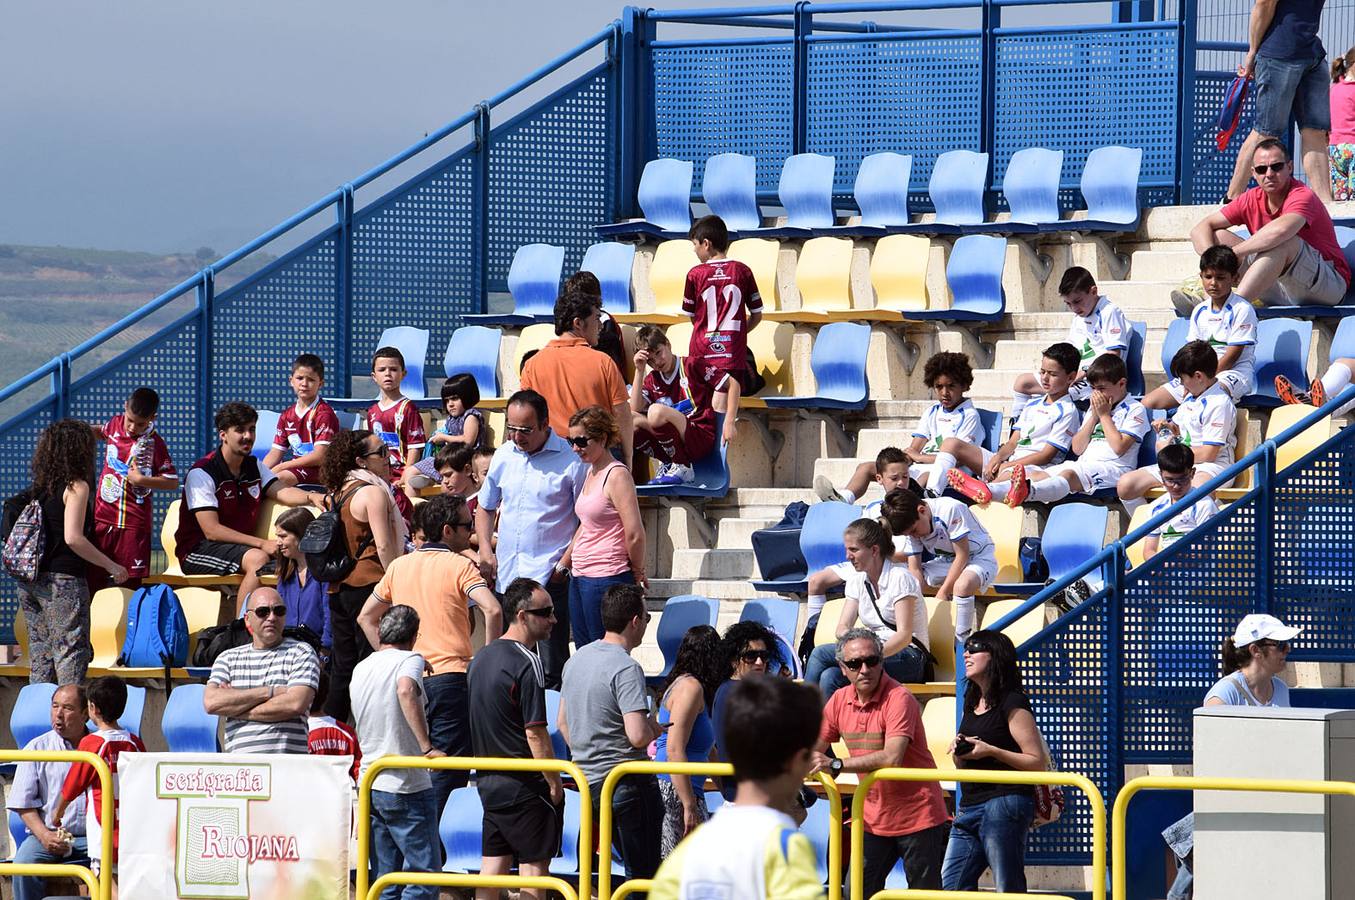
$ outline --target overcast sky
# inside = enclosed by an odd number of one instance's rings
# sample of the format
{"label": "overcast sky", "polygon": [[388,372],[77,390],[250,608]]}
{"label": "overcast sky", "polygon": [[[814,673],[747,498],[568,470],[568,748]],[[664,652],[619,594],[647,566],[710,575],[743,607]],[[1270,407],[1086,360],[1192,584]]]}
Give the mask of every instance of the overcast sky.
{"label": "overcast sky", "polygon": [[[2,0],[0,21],[0,242],[161,251],[192,250],[206,244],[223,253],[265,230],[568,49],[619,15],[619,0],[472,2],[440,0],[234,0],[211,3],[200,0]],[[731,0],[687,0],[655,6],[729,6]],[[934,13],[927,24],[952,24]]]}

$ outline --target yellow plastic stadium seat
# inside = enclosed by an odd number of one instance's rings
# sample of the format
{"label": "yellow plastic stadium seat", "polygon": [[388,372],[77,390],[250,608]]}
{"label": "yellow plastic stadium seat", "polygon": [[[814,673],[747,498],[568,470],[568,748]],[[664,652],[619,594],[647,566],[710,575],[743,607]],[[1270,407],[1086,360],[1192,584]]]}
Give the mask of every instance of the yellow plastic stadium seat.
{"label": "yellow plastic stadium seat", "polygon": [[125,638],[127,605],[134,592],[126,588],[110,587],[97,591],[91,601],[91,626],[90,637],[93,650],[93,656],[90,667],[102,669],[114,666]]}
{"label": "yellow plastic stadium seat", "polygon": [[814,634],[814,643],[816,647],[825,644],[831,644],[836,642],[836,628],[846,601],[844,597],[827,601],[821,612]]}
{"label": "yellow plastic stadium seat", "polygon": [[802,247],[796,267],[795,279],[800,298],[800,309],[791,311],[783,310],[765,314],[765,318],[780,321],[809,322],[823,322],[855,319],[851,301],[851,266],[853,243],[849,238],[820,237],[807,240]]}
{"label": "yellow plastic stadium seat", "polygon": [[[767,383],[758,396],[794,396],[793,370],[791,357],[795,329],[790,323],[764,321],[748,334],[748,346],[755,358],[758,370]],[[741,399],[740,404],[751,407],[758,407],[757,397]]]}
{"label": "yellow plastic stadium seat", "polygon": [[764,314],[780,310],[778,263],[780,251],[780,243],[774,239],[754,238],[745,238],[732,242],[726,256],[743,263],[751,269],[762,301]]}
{"label": "yellow plastic stadium seat", "polygon": [[13,621],[13,630],[16,644],[19,650],[18,659],[13,663],[0,666],[0,677],[21,678],[27,678],[30,673],[30,659],[28,649],[28,636],[26,618],[21,610],[15,613]]}
{"label": "yellow plastic stadium seat", "polygon": [[[1250,415],[1246,409],[1237,409],[1235,430],[1236,442],[1234,453],[1234,460],[1240,460],[1254,449],[1250,443],[1249,431]],[[1249,468],[1241,472],[1230,487],[1220,489],[1214,492],[1215,499],[1221,504],[1238,500],[1252,488],[1252,470]],[[1165,495],[1165,489],[1160,486],[1151,489],[1146,496],[1150,501]],[[1280,432],[1267,430],[1267,438]],[[1282,467],[1278,457],[1277,466]]]}
{"label": "yellow plastic stadium seat", "polygon": [[[1148,521],[1151,514],[1151,504],[1146,504],[1137,508],[1131,517],[1125,533],[1127,535],[1135,531]],[[1127,546],[1126,551],[1126,556],[1132,567],[1136,567],[1142,565],[1144,561],[1143,550],[1143,541],[1139,541]]]}
{"label": "yellow plastic stadium seat", "polygon": [[903,311],[927,310],[926,278],[930,254],[930,238],[918,235],[895,234],[882,237],[877,241],[871,257],[870,276],[876,295],[876,307],[871,310],[856,310],[857,318],[882,321],[902,321]]}
{"label": "yellow plastic stadium seat", "polygon": [[549,323],[537,323],[528,326],[521,331],[513,355],[513,370],[511,374],[511,378],[519,378],[524,358],[530,351],[542,349],[545,345],[555,338],[554,325]]}
{"label": "yellow plastic stadium seat", "polygon": [[176,588],[176,594],[184,611],[190,637],[189,658],[191,660],[196,647],[198,633],[203,630],[221,624],[221,594],[217,590],[198,587]]}
{"label": "yellow plastic stadium seat", "polygon": [[[1276,471],[1283,470],[1314,450],[1329,438],[1331,433],[1331,418],[1327,417],[1320,420],[1284,444],[1278,446],[1276,452]],[[1296,425],[1314,410],[1306,405],[1278,406],[1271,411],[1266,433],[1267,439],[1275,438],[1286,430]]]}
{"label": "yellow plastic stadium seat", "polygon": [[693,323],[690,319],[667,326],[665,330],[665,335],[668,339],[673,353],[679,356],[686,357],[689,353],[690,344],[693,331]]}
{"label": "yellow plastic stadium seat", "polygon": [[[1022,535],[1023,515],[1020,510],[1011,508],[1000,502],[970,507],[972,513],[993,539],[999,569],[995,582],[1000,583],[1018,583],[1024,580],[1019,555],[1020,540]],[[991,589],[986,593],[993,594]]]}
{"label": "yellow plastic stadium seat", "polygon": [[[928,700],[922,710],[922,722],[926,737],[927,746],[933,756],[936,767],[941,769],[952,768],[954,763],[948,752],[956,731],[956,702],[954,696],[937,696]],[[943,783],[949,789],[953,789],[953,783]]]}
{"label": "yellow plastic stadium seat", "polygon": [[[1032,610],[1004,631],[1018,648],[1045,627],[1045,618],[1043,606]],[[996,600],[989,603],[982,616],[982,628],[988,628],[1018,608],[1030,598]]]}
{"label": "yellow plastic stadium seat", "polygon": [[930,650],[936,661],[935,681],[954,682],[956,675],[954,614],[952,601],[941,601],[928,596],[925,600],[928,616],[928,631]]}
{"label": "yellow plastic stadium seat", "polygon": [[687,318],[682,309],[683,297],[687,274],[694,267],[701,264],[690,241],[685,239],[677,239],[662,242],[657,246],[649,273],[649,284],[654,297],[654,310],[650,312],[634,312],[613,314],[617,322],[647,322],[670,324]]}

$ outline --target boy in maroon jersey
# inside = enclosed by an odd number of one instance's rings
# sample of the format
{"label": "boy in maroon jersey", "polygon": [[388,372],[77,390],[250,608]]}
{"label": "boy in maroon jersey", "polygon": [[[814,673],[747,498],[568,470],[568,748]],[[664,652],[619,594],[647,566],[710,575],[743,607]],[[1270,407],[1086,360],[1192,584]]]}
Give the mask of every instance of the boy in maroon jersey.
{"label": "boy in maroon jersey", "polygon": [[[102,552],[128,570],[129,578],[124,587],[135,589],[149,573],[152,530],[151,490],[176,490],[179,486],[176,470],[164,441],[154,429],[159,403],[158,393],[147,387],[138,387],[126,400],[123,413],[115,416],[101,427],[93,427],[96,437],[106,442],[103,466],[99,476],[97,496],[95,500],[93,541]],[[90,569],[90,593],[108,585],[108,575],[101,569]]]}
{"label": "boy in maroon jersey", "polygon": [[[421,456],[426,443],[426,436],[419,410],[410,400],[402,395],[400,385],[406,373],[405,360],[400,350],[390,346],[377,349],[373,359],[372,377],[379,389],[379,398],[367,411],[366,417],[369,429],[383,440],[388,448],[392,483],[400,486],[405,468],[416,464]],[[403,489],[395,492],[396,501],[407,523],[413,510],[410,501],[417,496],[416,490],[407,484],[402,484]]]}
{"label": "boy in maroon jersey", "polygon": [[688,272],[684,292],[683,311],[693,319],[693,331],[689,351],[689,358],[699,365],[703,381],[711,384],[716,393],[727,393],[722,440],[727,443],[734,438],[739,397],[752,380],[747,361],[747,333],[762,320],[762,303],[752,271],[743,263],[725,258],[730,243],[726,225],[719,216],[707,215],[694,222],[689,235],[700,263]]}
{"label": "boy in maroon jersey", "polygon": [[353,783],[357,783],[361,766],[361,753],[359,741],[355,732],[348,724],[324,713],[324,706],[328,697],[329,681],[328,673],[322,669],[319,678],[319,683],[308,715],[308,753],[314,755],[353,756],[350,773]]}
{"label": "boy in maroon jersey", "polygon": [[654,325],[644,325],[636,335],[635,373],[629,396],[634,422],[635,448],[664,464],[649,485],[689,484],[694,478],[692,463],[711,452],[715,444],[715,417],[712,386],[702,378],[703,368],[695,359],[676,357],[664,332]]}
{"label": "boy in maroon jersey", "polygon": [[[324,364],[316,354],[302,353],[294,360],[289,384],[296,397],[295,403],[280,414],[271,448],[263,461],[285,486],[319,483],[319,474],[326,448],[340,429],[340,423],[332,407],[320,398],[319,393],[324,383]],[[293,458],[284,460],[284,456],[289,450]]]}

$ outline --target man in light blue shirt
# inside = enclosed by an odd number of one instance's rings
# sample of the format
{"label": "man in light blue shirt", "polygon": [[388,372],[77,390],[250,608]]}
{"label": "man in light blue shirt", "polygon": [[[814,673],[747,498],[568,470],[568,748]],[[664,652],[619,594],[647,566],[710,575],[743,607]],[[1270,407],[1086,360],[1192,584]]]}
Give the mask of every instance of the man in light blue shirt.
{"label": "man in light blue shirt", "polygon": [[[548,689],[559,689],[564,664],[569,657],[568,568],[560,564],[579,524],[573,507],[583,488],[587,467],[566,441],[551,430],[546,398],[529,389],[512,394],[506,407],[506,439],[493,456],[477,502],[476,519],[481,573],[500,595],[515,578],[524,577],[545,585],[552,599],[557,622],[548,641],[538,643]],[[495,513],[498,517],[498,546],[492,541]]]}

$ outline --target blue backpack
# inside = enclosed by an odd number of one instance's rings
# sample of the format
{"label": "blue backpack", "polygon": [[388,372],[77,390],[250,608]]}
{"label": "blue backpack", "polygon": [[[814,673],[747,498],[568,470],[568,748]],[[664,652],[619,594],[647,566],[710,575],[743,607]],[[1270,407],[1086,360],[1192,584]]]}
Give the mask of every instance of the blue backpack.
{"label": "blue backpack", "polygon": [[126,637],[116,665],[130,667],[180,667],[186,665],[188,653],[188,627],[182,607],[173,590],[167,585],[157,584],[137,589],[130,599],[127,614]]}

